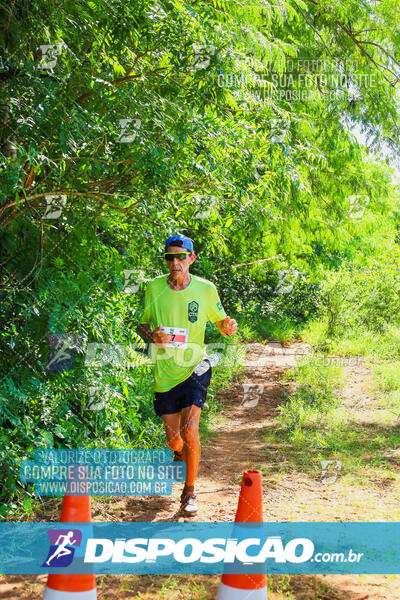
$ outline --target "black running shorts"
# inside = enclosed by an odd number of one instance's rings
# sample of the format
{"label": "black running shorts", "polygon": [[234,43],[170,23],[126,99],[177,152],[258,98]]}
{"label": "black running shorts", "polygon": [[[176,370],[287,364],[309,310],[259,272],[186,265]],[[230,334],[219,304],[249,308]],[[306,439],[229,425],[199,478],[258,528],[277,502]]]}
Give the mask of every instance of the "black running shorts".
{"label": "black running shorts", "polygon": [[184,408],[193,405],[202,408],[207,395],[207,389],[210,383],[212,374],[212,366],[206,372],[199,376],[194,371],[190,377],[172,388],[166,392],[155,392],[154,406],[156,414],[161,417],[164,414],[172,414],[180,412]]}

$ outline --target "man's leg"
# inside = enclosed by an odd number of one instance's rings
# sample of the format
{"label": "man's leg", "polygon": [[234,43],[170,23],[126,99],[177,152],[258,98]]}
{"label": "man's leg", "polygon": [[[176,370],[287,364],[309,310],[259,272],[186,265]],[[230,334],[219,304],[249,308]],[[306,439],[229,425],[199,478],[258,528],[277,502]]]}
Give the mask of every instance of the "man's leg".
{"label": "man's leg", "polygon": [[185,488],[193,489],[200,459],[201,451],[199,436],[199,422],[201,414],[201,408],[195,405],[192,405],[181,410],[180,436],[183,440],[183,457],[186,463],[186,479]]}
{"label": "man's leg", "polygon": [[181,436],[180,428],[181,426],[181,414],[179,411],[178,413],[168,414],[161,415],[164,422],[165,429],[167,441],[168,446],[173,450],[181,453],[184,446],[184,442]]}
{"label": "man's leg", "polygon": [[[180,403],[189,404],[189,406],[184,406],[181,411],[170,414],[162,414],[168,445],[171,449],[180,455],[173,460],[184,460],[186,464],[186,479],[184,488],[181,495],[181,507],[184,513],[189,516],[194,516],[198,510],[197,505],[195,501],[194,486],[199,464],[201,451],[199,436],[199,424],[202,402],[205,398],[205,393],[209,380],[202,385],[194,383],[190,377],[185,384],[185,389],[181,401],[176,403],[176,408],[178,408]],[[192,404],[192,402],[196,402],[201,405]],[[155,399],[160,399],[157,395]],[[161,414],[160,410],[157,414]]]}

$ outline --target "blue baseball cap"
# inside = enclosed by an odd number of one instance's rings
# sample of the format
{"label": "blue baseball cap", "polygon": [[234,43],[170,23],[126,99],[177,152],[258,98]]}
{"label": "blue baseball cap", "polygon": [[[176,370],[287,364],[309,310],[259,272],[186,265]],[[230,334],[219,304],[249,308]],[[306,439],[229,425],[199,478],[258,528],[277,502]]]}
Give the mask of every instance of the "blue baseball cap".
{"label": "blue baseball cap", "polygon": [[165,251],[166,253],[168,247],[172,245],[181,247],[186,249],[193,253],[193,241],[189,237],[180,234],[176,235],[175,235],[168,238],[165,244]]}

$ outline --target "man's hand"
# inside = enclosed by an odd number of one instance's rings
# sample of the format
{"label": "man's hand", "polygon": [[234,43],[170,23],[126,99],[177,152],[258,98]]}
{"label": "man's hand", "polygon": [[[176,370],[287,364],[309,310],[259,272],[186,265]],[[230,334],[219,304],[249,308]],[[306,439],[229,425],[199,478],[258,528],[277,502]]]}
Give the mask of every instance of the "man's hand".
{"label": "man's hand", "polygon": [[233,319],[231,319],[228,315],[226,318],[216,323],[221,334],[227,336],[231,335],[235,335],[237,332],[237,322]]}
{"label": "man's hand", "polygon": [[152,341],[159,347],[163,347],[172,339],[172,335],[161,332],[162,325],[160,324],[153,332],[153,336]]}
{"label": "man's hand", "polygon": [[158,329],[153,330],[150,324],[139,324],[138,329],[140,334],[146,341],[150,343],[154,343],[158,346],[162,347],[165,344],[169,342],[172,336],[161,331],[161,324],[156,328]]}

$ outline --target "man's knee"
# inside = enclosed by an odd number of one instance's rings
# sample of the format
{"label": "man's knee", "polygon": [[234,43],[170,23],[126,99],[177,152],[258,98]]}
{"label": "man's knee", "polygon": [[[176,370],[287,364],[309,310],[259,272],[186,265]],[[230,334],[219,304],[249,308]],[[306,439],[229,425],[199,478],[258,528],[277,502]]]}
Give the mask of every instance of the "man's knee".
{"label": "man's knee", "polygon": [[168,436],[167,434],[167,443],[170,449],[178,451],[181,449],[182,443],[182,439],[180,435],[179,434],[174,436]]}
{"label": "man's knee", "polygon": [[184,440],[188,446],[199,442],[199,433],[197,424],[193,424],[195,425],[189,425],[183,428],[181,432],[181,434]]}

